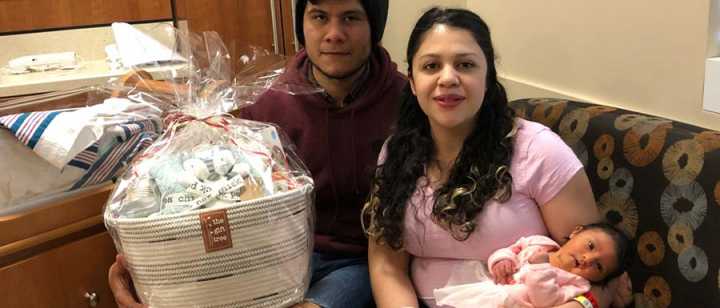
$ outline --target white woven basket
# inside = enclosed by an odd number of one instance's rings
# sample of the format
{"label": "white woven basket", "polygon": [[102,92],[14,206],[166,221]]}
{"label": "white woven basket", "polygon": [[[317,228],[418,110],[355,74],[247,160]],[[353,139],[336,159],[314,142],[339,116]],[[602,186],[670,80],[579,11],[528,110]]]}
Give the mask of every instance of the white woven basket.
{"label": "white woven basket", "polygon": [[311,185],[262,198],[236,203],[226,208],[233,247],[213,252],[206,252],[199,215],[216,209],[189,212],[176,215],[156,218],[106,218],[129,265],[138,294],[144,302],[154,307],[282,307],[302,300],[306,286],[311,248],[311,229],[308,218],[311,213]]}

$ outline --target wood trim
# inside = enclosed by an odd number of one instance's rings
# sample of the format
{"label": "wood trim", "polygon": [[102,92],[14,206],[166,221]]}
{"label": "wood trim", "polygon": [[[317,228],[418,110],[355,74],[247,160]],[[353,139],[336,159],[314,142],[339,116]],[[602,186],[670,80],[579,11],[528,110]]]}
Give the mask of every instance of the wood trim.
{"label": "wood trim", "polygon": [[94,91],[90,88],[81,88],[72,90],[37,94],[26,96],[4,97],[0,99],[0,116],[25,112],[54,110],[68,108],[83,107],[89,105],[88,98],[91,95],[96,95],[97,101],[102,101],[100,95],[105,94],[98,91]]}
{"label": "wood trim", "polygon": [[283,16],[283,11],[282,7],[283,5],[282,0],[272,0],[272,4],[274,7],[275,17],[274,19],[275,25],[272,29],[276,32],[273,35],[277,38],[276,42],[272,42],[277,44],[277,50],[279,55],[284,55],[286,52],[286,46],[285,42],[286,42],[283,32],[284,23]]}
{"label": "wood trim", "polygon": [[294,56],[296,53],[296,48],[295,35],[294,24],[293,11],[294,9],[292,0],[277,0],[281,2],[282,30],[281,36],[284,43],[284,51],[283,55],[290,57]]}
{"label": "wood trim", "polygon": [[113,187],[112,183],[101,186],[85,191],[59,201],[38,207],[16,214],[0,216],[0,247],[45,233],[69,225],[83,221],[101,214],[111,191]]}
{"label": "wood trim", "polygon": [[103,215],[100,214],[62,227],[14,242],[1,246],[0,247],[0,258],[28,249],[32,248],[51,241],[56,240],[99,224],[103,224]]}
{"label": "wood trim", "polygon": [[[31,247],[27,249],[20,250],[14,253],[0,257],[0,268],[13,265],[14,264],[45,253],[66,245],[83,239],[100,234],[104,234],[109,236],[109,234],[105,228],[104,224],[97,224],[90,227],[50,241],[41,243],[39,245]],[[115,251],[113,246],[113,251]]]}
{"label": "wood trim", "polygon": [[[27,34],[31,33],[46,32],[59,31],[72,30],[94,28],[110,28],[113,23],[106,23],[104,24],[93,24],[70,26],[61,27],[24,30],[14,31],[0,32],[0,36],[5,36]],[[146,24],[168,22],[174,22],[174,19],[158,19],[156,20],[128,21],[127,23],[135,25],[140,24]]]}

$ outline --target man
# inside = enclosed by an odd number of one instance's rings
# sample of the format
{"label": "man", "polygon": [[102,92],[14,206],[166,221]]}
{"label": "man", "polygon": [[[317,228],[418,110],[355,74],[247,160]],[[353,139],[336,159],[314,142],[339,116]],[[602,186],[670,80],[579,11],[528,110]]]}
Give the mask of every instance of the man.
{"label": "man", "polygon": [[[364,307],[372,302],[367,263],[367,242],[360,225],[360,210],[369,190],[369,180],[381,146],[388,133],[395,114],[401,91],[406,85],[406,79],[397,71],[386,50],[378,45],[382,37],[387,18],[388,0],[300,0],[295,3],[296,35],[303,48],[288,64],[280,81],[321,88],[324,92],[310,95],[291,95],[274,91],[267,92],[253,105],[242,110],[242,116],[249,119],[277,123],[295,144],[297,153],[310,170],[316,184],[316,206],[315,251],[312,257],[312,279],[305,301],[297,307]],[[121,258],[109,270],[109,281],[118,305],[122,307],[140,307],[129,293],[131,282]]]}

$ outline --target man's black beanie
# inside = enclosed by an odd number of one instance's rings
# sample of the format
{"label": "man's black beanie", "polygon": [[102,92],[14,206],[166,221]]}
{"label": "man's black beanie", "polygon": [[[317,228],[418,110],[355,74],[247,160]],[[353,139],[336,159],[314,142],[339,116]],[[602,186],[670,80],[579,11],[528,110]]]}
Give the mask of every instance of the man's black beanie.
{"label": "man's black beanie", "polygon": [[[370,26],[371,36],[371,42],[374,47],[376,45],[381,41],[388,15],[388,0],[360,0],[361,3],[366,12]],[[295,32],[299,43],[303,46],[305,45],[305,39],[303,29],[303,23],[304,13],[308,0],[297,0],[295,8]]]}

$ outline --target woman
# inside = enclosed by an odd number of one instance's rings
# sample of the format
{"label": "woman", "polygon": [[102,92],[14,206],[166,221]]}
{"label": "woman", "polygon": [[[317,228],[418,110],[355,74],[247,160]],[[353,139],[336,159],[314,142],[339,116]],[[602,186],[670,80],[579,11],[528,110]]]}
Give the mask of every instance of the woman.
{"label": "woman", "polygon": [[[587,177],[578,159],[559,137],[543,125],[515,118],[508,106],[505,90],[497,78],[488,26],[475,14],[465,10],[432,8],[420,18],[411,35],[407,49],[409,89],[401,108],[395,132],[387,141],[380,155],[374,190],[364,210],[363,218],[369,237],[369,265],[374,296],[379,307],[418,307],[418,297],[428,306],[434,307],[433,290],[445,286],[454,266],[465,260],[486,260],[491,252],[514,242],[523,235],[547,234],[562,244],[575,226],[597,222],[599,216]],[[595,296],[606,306],[614,292],[604,292],[595,287]],[[566,307],[580,307],[578,303],[570,302]]]}

